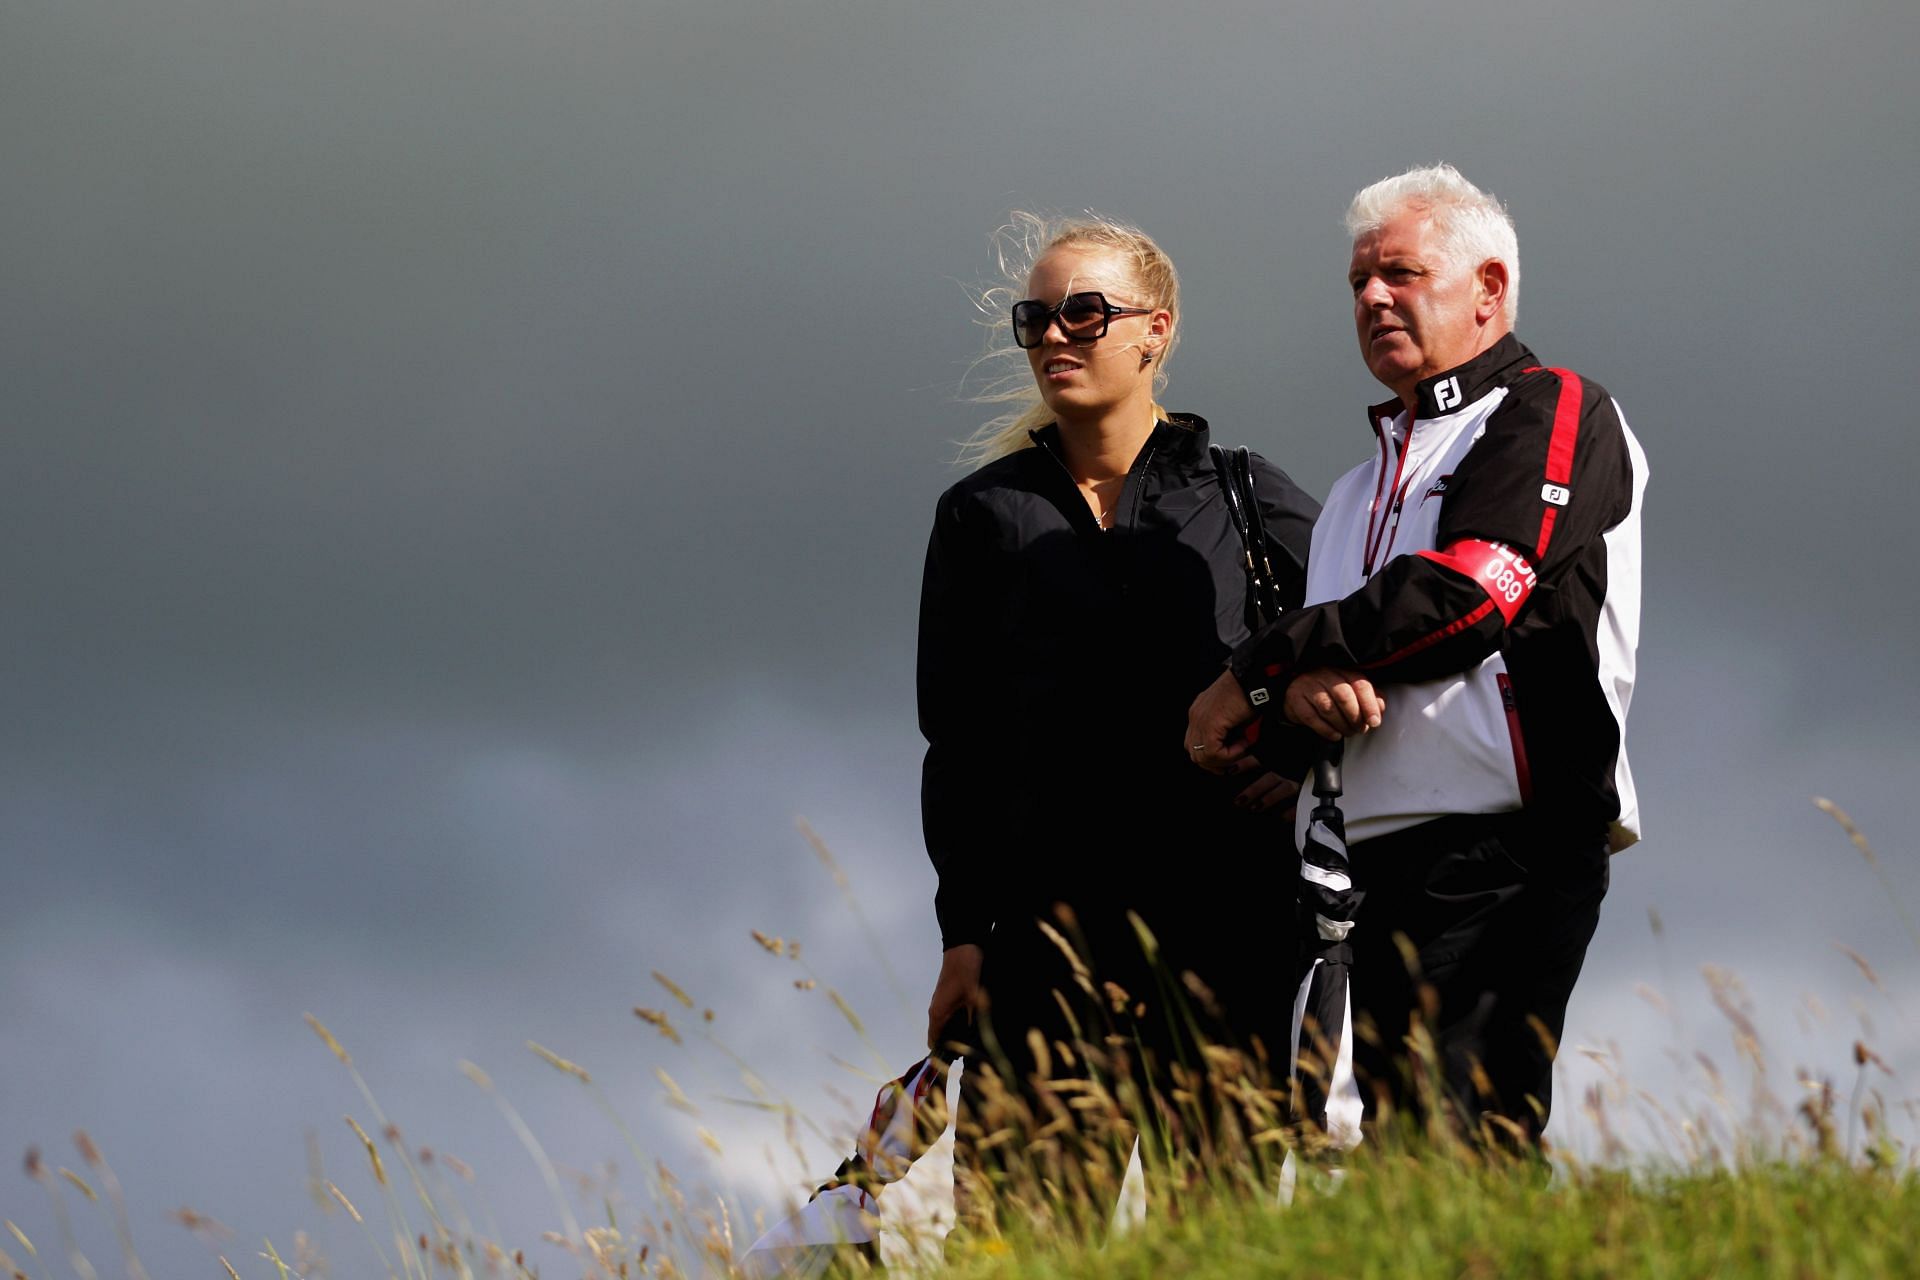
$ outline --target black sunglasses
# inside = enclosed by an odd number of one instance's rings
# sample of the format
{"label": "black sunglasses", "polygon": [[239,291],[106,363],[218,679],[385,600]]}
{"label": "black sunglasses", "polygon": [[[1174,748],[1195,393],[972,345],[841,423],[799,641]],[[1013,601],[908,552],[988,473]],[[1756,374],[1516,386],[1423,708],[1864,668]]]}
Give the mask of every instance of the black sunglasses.
{"label": "black sunglasses", "polygon": [[1018,348],[1031,349],[1040,346],[1051,324],[1057,319],[1065,336],[1072,342],[1089,342],[1105,336],[1114,317],[1151,314],[1153,309],[1112,306],[1101,291],[1071,293],[1053,307],[1039,300],[1022,300],[1012,305],[1013,336]]}

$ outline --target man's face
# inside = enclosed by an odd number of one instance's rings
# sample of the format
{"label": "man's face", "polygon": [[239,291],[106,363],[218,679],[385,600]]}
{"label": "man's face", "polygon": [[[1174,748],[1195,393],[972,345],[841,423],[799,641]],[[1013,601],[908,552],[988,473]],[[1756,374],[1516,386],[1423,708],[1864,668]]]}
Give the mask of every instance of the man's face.
{"label": "man's face", "polygon": [[1485,293],[1475,266],[1450,262],[1428,211],[1410,208],[1354,242],[1350,272],[1356,329],[1364,361],[1375,377],[1411,405],[1414,387],[1425,378],[1464,363],[1492,343],[1483,340],[1488,313]]}

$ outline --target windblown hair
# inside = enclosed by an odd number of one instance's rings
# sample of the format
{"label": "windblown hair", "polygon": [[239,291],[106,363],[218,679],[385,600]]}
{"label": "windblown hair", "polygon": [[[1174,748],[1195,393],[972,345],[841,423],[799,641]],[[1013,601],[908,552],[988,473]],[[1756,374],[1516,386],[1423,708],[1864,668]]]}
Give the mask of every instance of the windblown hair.
{"label": "windblown hair", "polygon": [[1346,231],[1351,239],[1376,231],[1406,209],[1429,211],[1452,263],[1473,268],[1489,260],[1499,260],[1507,267],[1508,283],[1502,314],[1509,327],[1516,321],[1520,279],[1517,237],[1511,216],[1499,198],[1476,187],[1450,164],[1442,163],[1427,167],[1417,167],[1375,183],[1356,194],[1345,216]]}
{"label": "windblown hair", "polygon": [[[1165,387],[1167,362],[1179,340],[1179,280],[1171,259],[1148,235],[1133,226],[1090,213],[1071,219],[1016,211],[992,236],[1000,282],[976,292],[974,299],[988,336],[987,350],[968,371],[987,369],[986,385],[967,399],[975,403],[1007,407],[963,441],[956,463],[974,466],[1033,445],[1029,433],[1053,420],[1041,398],[1024,351],[1012,341],[1011,304],[1026,297],[1027,282],[1040,258],[1056,247],[1079,247],[1111,251],[1124,267],[1133,288],[1125,303],[1171,311],[1174,326],[1156,355],[1153,383],[1156,396]],[[1155,416],[1167,416],[1157,402]]]}

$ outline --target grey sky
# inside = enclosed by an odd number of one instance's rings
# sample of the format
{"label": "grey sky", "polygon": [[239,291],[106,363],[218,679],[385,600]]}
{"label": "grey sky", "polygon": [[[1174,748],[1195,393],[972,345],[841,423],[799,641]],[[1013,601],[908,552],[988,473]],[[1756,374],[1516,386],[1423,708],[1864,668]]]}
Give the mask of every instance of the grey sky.
{"label": "grey sky", "polygon": [[[1829,793],[1867,826],[1904,901],[1920,904],[1916,636],[1908,620],[1907,484],[1920,455],[1903,378],[1917,353],[1918,25],[1911,5],[1320,6],[1104,4],[950,6],[425,2],[82,4],[13,0],[0,18],[0,334],[8,617],[0,654],[0,1157],[37,1142],[71,1166],[70,1129],[93,1130],[129,1187],[136,1238],[156,1275],[210,1274],[208,1252],[162,1215],[185,1202],[240,1229],[229,1256],[321,1218],[304,1197],[303,1129],[316,1128],[343,1186],[360,1173],[340,1113],[365,1109],[299,1015],[332,1023],[410,1137],[471,1159],[516,1241],[554,1224],[529,1163],[454,1062],[481,1062],[568,1165],[629,1159],[607,1119],[521,1046],[534,1038],[592,1067],[652,1153],[760,1195],[779,1126],[711,1100],[740,1089],[718,1052],[664,1045],[626,1011],[667,1000],[646,974],[662,967],[720,1012],[715,1027],[781,1089],[817,1104],[860,1048],[831,1006],[746,938],[749,927],[806,939],[806,962],[862,1010],[882,1059],[910,1062],[937,947],[917,826],[911,632],[927,515],[976,412],[958,394],[979,343],[963,287],[991,268],[985,237],[1010,208],[1100,209],[1146,225],[1176,257],[1187,286],[1186,334],[1168,396],[1321,491],[1365,449],[1359,407],[1377,397],[1349,333],[1339,215],[1353,189],[1408,164],[1446,157],[1511,204],[1523,247],[1522,337],[1613,390],[1652,458],[1643,667],[1630,735],[1650,838],[1621,861],[1568,1040],[1617,1040],[1649,1079],[1683,1087],[1632,995],[1636,982],[1679,987],[1702,1048],[1724,1046],[1694,974],[1708,960],[1745,971],[1782,1062],[1844,1071],[1860,997],[1900,1068],[1920,1071],[1920,1036],[1831,944],[1857,945],[1892,987],[1920,976],[1920,956],[1867,868],[1807,797]],[[898,999],[791,822],[804,812],[836,848],[909,998]],[[15,1176],[0,1204],[51,1256],[56,1235],[39,1189]],[[658,1065],[704,1101],[700,1122],[661,1107]],[[1794,1010],[1810,991],[1835,1014],[1800,1040]],[[109,1271],[110,1235],[82,1212],[89,1252]],[[700,1155],[696,1122],[722,1137],[724,1165]],[[365,1256],[333,1220],[343,1270]]]}

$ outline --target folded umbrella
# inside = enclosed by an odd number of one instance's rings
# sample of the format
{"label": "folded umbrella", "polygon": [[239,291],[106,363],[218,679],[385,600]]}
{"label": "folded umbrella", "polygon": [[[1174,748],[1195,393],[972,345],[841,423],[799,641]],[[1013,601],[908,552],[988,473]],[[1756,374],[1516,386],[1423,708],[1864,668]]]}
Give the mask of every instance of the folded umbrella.
{"label": "folded umbrella", "polygon": [[1313,787],[1316,799],[1301,852],[1300,899],[1312,916],[1305,940],[1305,970],[1295,999],[1291,1050],[1296,1118],[1321,1135],[1330,1150],[1347,1151],[1359,1143],[1363,1105],[1352,1071],[1352,1020],[1348,984],[1353,955],[1349,938],[1365,893],[1353,885],[1340,807],[1342,744],[1335,743],[1315,763]]}

